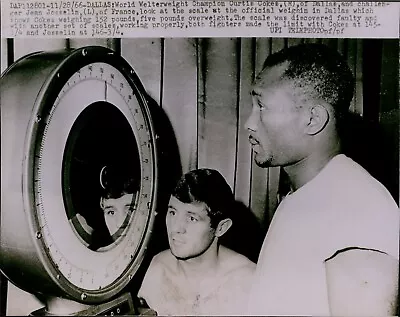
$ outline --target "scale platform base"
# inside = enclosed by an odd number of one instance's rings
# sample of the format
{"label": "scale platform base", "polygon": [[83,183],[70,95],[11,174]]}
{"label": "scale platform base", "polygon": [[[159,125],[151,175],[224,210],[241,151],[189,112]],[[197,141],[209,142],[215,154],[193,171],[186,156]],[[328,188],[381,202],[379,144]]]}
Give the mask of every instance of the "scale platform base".
{"label": "scale platform base", "polygon": [[[79,303],[75,303],[78,310],[71,311],[71,301],[59,298],[56,300],[52,300],[50,301],[53,302],[40,309],[32,312],[28,316],[92,316],[101,315],[105,316],[128,315],[138,315],[138,313],[135,309],[131,295],[129,293],[125,293],[113,300],[106,303],[91,306],[85,305],[80,305]],[[55,301],[58,303],[54,304]]]}

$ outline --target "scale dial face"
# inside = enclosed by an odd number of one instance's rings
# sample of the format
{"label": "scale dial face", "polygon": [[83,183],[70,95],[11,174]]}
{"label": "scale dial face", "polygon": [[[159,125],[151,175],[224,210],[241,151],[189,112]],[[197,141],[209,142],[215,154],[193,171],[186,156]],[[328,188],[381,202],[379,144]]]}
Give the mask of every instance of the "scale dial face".
{"label": "scale dial face", "polygon": [[[157,180],[155,138],[149,111],[141,90],[132,80],[133,72],[129,75],[117,65],[96,59],[92,61],[81,62],[78,68],[63,79],[63,68],[53,76],[60,89],[40,107],[35,118],[37,129],[34,156],[34,187],[36,237],[46,268],[54,281],[75,300],[92,302],[102,300],[116,293],[128,283],[142,259],[154,220],[155,196]],[[104,171],[111,168],[118,170],[121,180],[127,175],[132,175],[134,192],[128,193],[129,201],[116,232],[111,232],[104,209]],[[77,53],[84,60],[88,52],[84,49]],[[117,199],[118,195],[109,200]]]}

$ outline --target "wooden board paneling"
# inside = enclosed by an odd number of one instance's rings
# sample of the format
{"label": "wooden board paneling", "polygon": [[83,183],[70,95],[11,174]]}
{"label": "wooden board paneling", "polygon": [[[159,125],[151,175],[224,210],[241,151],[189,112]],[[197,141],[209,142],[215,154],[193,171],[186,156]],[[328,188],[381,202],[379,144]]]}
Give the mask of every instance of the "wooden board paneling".
{"label": "wooden board paneling", "polygon": [[302,39],[298,38],[290,38],[286,41],[288,42],[288,47],[294,46],[302,43]]}
{"label": "wooden board paneling", "polygon": [[319,39],[317,38],[304,38],[303,41],[305,43],[318,43]]}
{"label": "wooden board paneling", "polygon": [[268,38],[257,38],[256,41],[256,46],[255,50],[256,50],[254,57],[255,61],[254,60],[255,66],[255,76],[257,76],[262,69],[263,64],[268,55],[271,53],[272,49],[272,39]]}
{"label": "wooden board paneling", "polygon": [[82,39],[76,38],[78,39],[73,39],[69,40],[69,44],[71,48],[78,48],[86,46],[100,46],[109,48],[114,50],[117,51],[118,47],[119,39],[114,39],[98,38]]}
{"label": "wooden board paneling", "polygon": [[30,53],[41,51],[48,51],[62,49],[66,48],[67,41],[64,39],[37,39],[14,39],[14,61]]}
{"label": "wooden board paneling", "polygon": [[199,114],[199,152],[198,163],[199,167],[207,167],[217,169],[224,177],[233,189],[234,181],[236,146],[237,112],[238,93],[237,86],[237,69],[238,64],[237,51],[237,43],[238,39],[224,38],[217,39],[213,38],[208,40],[208,48],[205,53],[207,58],[204,81],[205,85],[205,97],[204,108]]}
{"label": "wooden board paneling", "polygon": [[197,41],[193,39],[184,39],[177,38],[173,39],[166,39],[164,49],[163,90],[163,98],[162,105],[172,125],[180,154],[182,168],[182,172],[185,173],[197,167],[197,66]]}
{"label": "wooden board paneling", "polygon": [[7,39],[5,38],[1,38],[0,48],[1,60],[1,66],[0,73],[3,73],[4,71],[8,66],[8,56]]}
{"label": "wooden board paneling", "polygon": [[399,44],[399,40],[389,40],[383,41],[382,54],[382,74],[380,84],[381,88],[380,109],[381,113],[385,112],[398,111],[399,109]]}
{"label": "wooden board paneling", "polygon": [[321,43],[326,45],[332,49],[333,49],[337,50],[338,48],[338,39],[332,38],[328,38],[330,39],[323,39],[322,38]]}
{"label": "wooden board paneling", "polygon": [[358,113],[363,114],[363,106],[364,108],[363,101],[363,72],[362,68],[363,60],[362,56],[363,54],[363,48],[362,41],[357,39],[356,42],[356,49],[357,49],[355,64],[355,82],[356,80],[355,86],[354,101],[355,111]]}
{"label": "wooden board paneling", "polygon": [[382,60],[382,73],[380,85],[381,86],[380,105],[380,112],[379,125],[381,129],[380,144],[383,150],[379,152],[379,156],[384,159],[384,164],[381,165],[382,173],[381,180],[392,194],[397,203],[399,203],[399,145],[399,129],[400,125],[399,106],[399,40],[390,40],[388,41],[383,41]]}
{"label": "wooden board paneling", "polygon": [[283,38],[273,38],[271,42],[271,53],[275,53],[275,52],[279,51],[287,46],[287,40]]}
{"label": "wooden board paneling", "polygon": [[376,62],[382,60],[382,49],[383,47],[382,40],[378,39],[368,39],[363,42],[361,49],[366,53],[362,55],[361,73],[363,74],[364,80],[362,80],[362,87],[365,91],[363,103],[363,118],[368,122],[378,123],[379,117],[379,108],[381,96],[382,64],[381,62]]}
{"label": "wooden board paneling", "polygon": [[348,51],[347,48],[348,44],[348,40],[346,39],[338,39],[337,44],[337,49],[339,53],[341,53],[344,58],[347,59],[347,55]]}
{"label": "wooden board paneling", "polygon": [[126,39],[121,39],[121,54],[131,65],[137,74],[148,93],[159,105],[161,101],[161,89],[162,69],[163,39],[157,38],[148,38]]}
{"label": "wooden board paneling", "polygon": [[237,200],[242,202],[248,207],[250,203],[250,190],[252,163],[251,147],[248,138],[248,132],[245,127],[245,123],[250,115],[252,107],[252,101],[250,93],[253,80],[255,75],[254,71],[255,67],[254,63],[255,45],[255,39],[241,39],[240,56],[240,66],[239,70],[240,74],[239,81],[239,96],[238,121],[238,137],[236,171],[235,192],[235,196]]}
{"label": "wooden board paneling", "polygon": [[349,39],[347,49],[347,58],[349,66],[352,71],[355,78],[355,91],[353,99],[350,106],[350,111],[361,115],[363,114],[362,95],[362,79],[363,81],[362,74],[362,41],[354,39]]}

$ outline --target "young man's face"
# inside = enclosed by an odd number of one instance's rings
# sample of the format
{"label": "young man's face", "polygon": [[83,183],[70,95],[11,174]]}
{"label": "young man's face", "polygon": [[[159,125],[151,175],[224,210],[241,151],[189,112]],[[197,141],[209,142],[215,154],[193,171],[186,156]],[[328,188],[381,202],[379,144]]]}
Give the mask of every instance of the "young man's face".
{"label": "young man's face", "polygon": [[256,163],[260,166],[264,167],[275,166],[283,166],[294,163],[301,145],[301,138],[302,134],[301,125],[301,112],[296,106],[293,95],[288,84],[279,81],[279,77],[286,67],[286,64],[265,69],[258,77],[253,86],[252,95],[252,112],[245,125],[246,128],[249,132],[249,140],[253,149]]}
{"label": "young man's face", "polygon": [[103,199],[102,201],[102,205],[104,213],[105,221],[107,227],[111,235],[114,235],[119,229],[121,233],[124,229],[123,225],[125,220],[130,215],[132,211],[133,199],[133,194],[125,194],[119,198],[113,199],[115,198]]}
{"label": "young man's face", "polygon": [[183,203],[173,196],[171,196],[169,203],[166,219],[166,223],[170,248],[173,255],[178,258],[183,259],[193,258],[199,256],[207,250],[215,239],[215,229],[211,228],[210,218],[207,213],[205,204],[187,203]]}

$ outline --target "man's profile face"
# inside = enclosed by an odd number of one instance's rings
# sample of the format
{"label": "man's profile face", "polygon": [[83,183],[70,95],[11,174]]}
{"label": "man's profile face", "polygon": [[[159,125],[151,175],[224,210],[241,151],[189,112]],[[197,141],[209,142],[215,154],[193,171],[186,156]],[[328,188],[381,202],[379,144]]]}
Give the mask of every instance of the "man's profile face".
{"label": "man's profile face", "polygon": [[200,255],[208,249],[215,237],[215,229],[211,228],[210,218],[207,213],[206,206],[204,203],[183,203],[173,196],[171,196],[168,207],[168,210],[166,218],[166,223],[169,243],[172,254],[176,257],[182,259],[194,258]]}
{"label": "man's profile face", "polygon": [[294,163],[297,155],[296,151],[301,143],[302,130],[301,129],[301,113],[296,106],[293,94],[287,82],[282,82],[279,78],[286,67],[286,63],[281,65],[265,69],[257,78],[254,84],[251,92],[252,98],[252,112],[245,125],[249,133],[249,142],[251,143],[256,163],[260,166],[264,167],[275,166],[283,166]]}
{"label": "man's profile face", "polygon": [[123,226],[124,222],[131,213],[132,212],[133,198],[133,194],[125,194],[118,198],[102,198],[102,206],[106,225],[111,235],[114,235],[119,229],[121,233],[124,228]]}

